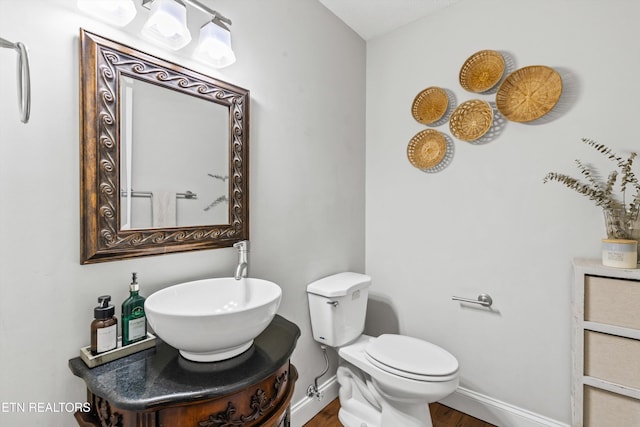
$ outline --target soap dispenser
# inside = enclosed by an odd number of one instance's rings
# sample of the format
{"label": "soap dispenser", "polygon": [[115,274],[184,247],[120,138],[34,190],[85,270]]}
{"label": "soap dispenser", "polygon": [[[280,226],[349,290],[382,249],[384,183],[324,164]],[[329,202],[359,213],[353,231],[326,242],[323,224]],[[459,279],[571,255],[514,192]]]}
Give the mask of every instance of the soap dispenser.
{"label": "soap dispenser", "polygon": [[117,319],[115,316],[115,307],[109,304],[112,296],[105,295],[98,297],[99,306],[95,307],[94,312],[94,319],[91,324],[91,341],[90,349],[92,354],[95,355],[117,348]]}
{"label": "soap dispenser", "polygon": [[125,346],[144,339],[147,337],[147,328],[146,317],[144,309],[145,298],[139,295],[139,285],[137,281],[137,272],[132,273],[132,281],[129,287],[130,296],[122,303],[122,345]]}

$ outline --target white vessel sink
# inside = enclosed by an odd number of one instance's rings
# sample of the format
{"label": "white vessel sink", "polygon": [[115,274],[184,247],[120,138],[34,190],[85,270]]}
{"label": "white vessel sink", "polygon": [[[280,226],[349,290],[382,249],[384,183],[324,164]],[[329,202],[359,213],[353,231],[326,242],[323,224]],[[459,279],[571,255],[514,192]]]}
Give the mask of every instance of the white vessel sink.
{"label": "white vessel sink", "polygon": [[183,357],[189,360],[201,362],[209,362],[229,359],[242,353],[250,348],[255,337],[265,330],[275,315],[279,306],[282,292],[279,286],[269,281],[252,278],[235,279],[231,277],[200,280],[174,285],[154,293],[145,300],[145,309],[148,321],[156,334],[168,344],[178,349]]}

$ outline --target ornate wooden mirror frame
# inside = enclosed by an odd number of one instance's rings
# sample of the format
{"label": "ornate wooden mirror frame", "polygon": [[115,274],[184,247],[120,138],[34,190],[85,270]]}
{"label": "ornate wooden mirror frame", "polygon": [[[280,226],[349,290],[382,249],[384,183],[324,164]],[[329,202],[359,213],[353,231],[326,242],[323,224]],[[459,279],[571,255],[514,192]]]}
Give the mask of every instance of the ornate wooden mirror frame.
{"label": "ornate wooden mirror frame", "polygon": [[[228,247],[239,241],[249,239],[248,159],[249,151],[249,91],[179,66],[80,29],[80,113],[81,133],[80,137],[81,183],[81,263],[83,264],[186,251]],[[121,230],[120,224],[120,127],[119,82],[121,74],[225,106],[229,109],[229,224],[201,226]]]}

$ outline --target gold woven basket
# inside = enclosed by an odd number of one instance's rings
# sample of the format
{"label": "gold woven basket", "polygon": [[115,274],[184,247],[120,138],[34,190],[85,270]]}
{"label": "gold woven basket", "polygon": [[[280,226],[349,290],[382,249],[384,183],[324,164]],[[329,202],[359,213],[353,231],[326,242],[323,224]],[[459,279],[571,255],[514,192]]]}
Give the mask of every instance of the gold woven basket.
{"label": "gold woven basket", "polygon": [[489,103],[485,101],[477,99],[473,99],[460,104],[453,112],[450,119],[450,129],[453,135],[460,140],[470,142],[478,139],[488,132],[492,125],[493,121],[493,110]]}
{"label": "gold woven basket", "polygon": [[412,114],[415,120],[422,124],[428,125],[440,120],[445,114],[448,108],[449,101],[446,91],[438,87],[428,87],[419,93],[414,99],[412,106]]}
{"label": "gold woven basket", "polygon": [[447,144],[445,136],[439,131],[432,129],[425,129],[414,136],[410,141],[407,147],[407,156],[411,164],[415,167],[422,170],[432,168],[438,165],[445,157],[447,149]]}
{"label": "gold woven basket", "polygon": [[560,75],[550,67],[537,65],[525,67],[517,70],[510,74],[500,86],[496,95],[496,105],[499,111],[506,119],[516,122],[528,122],[539,118],[551,111],[558,101],[562,93],[562,80]]}
{"label": "gold woven basket", "polygon": [[492,88],[499,82],[503,75],[505,70],[505,61],[503,57],[499,52],[492,50],[483,50],[475,53],[466,60],[461,69],[459,75],[459,81],[462,87],[467,91],[479,93],[488,91]]}

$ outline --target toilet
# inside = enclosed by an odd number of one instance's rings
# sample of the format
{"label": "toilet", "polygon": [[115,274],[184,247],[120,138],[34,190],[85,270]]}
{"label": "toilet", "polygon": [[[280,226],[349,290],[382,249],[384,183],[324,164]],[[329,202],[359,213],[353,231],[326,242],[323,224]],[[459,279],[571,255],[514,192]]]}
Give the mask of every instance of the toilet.
{"label": "toilet", "polygon": [[363,334],[369,288],[372,280],[368,275],[351,272],[342,272],[310,283],[307,288],[313,337],[319,343],[337,349],[340,359],[337,374],[340,404],[339,420],[346,427],[432,427],[428,404],[440,400],[455,391],[459,383],[458,362],[455,357],[437,345],[416,338],[393,334],[383,334],[376,338]]}

